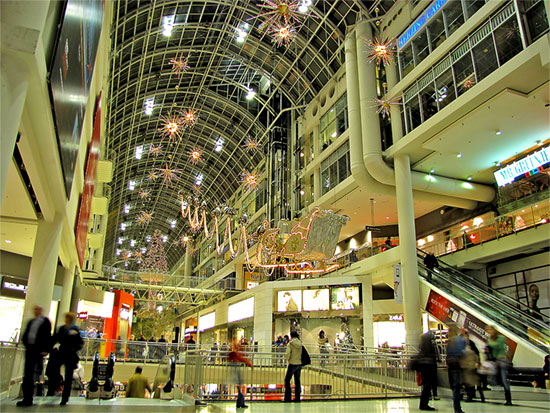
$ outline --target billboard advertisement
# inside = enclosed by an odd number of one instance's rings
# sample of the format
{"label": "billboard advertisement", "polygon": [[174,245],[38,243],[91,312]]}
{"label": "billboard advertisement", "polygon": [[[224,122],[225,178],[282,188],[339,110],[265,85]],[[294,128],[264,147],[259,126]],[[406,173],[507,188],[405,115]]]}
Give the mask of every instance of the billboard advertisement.
{"label": "billboard advertisement", "polygon": [[321,289],[303,290],[303,311],[328,311],[329,309],[330,298],[329,289]]}
{"label": "billboard advertisement", "polygon": [[302,290],[287,290],[285,291],[278,291],[277,310],[279,312],[297,312],[302,310]]}
{"label": "billboard advertisement", "polygon": [[100,0],[67,0],[55,54],[50,69],[50,85],[54,110],[54,116],[67,196],[70,196],[80,141],[83,121],[94,68],[97,50],[102,26],[104,1]]}
{"label": "billboard advertisement", "polygon": [[[470,335],[475,337],[485,342],[487,341],[488,335],[485,331],[487,324],[471,314],[456,304],[431,289],[426,307],[426,311],[445,324],[454,323],[460,329],[464,329],[468,331]],[[512,360],[517,346],[516,342],[505,336],[508,347],[508,358]]]}
{"label": "billboard advertisement", "polygon": [[351,287],[331,288],[331,309],[336,310],[349,310],[358,308],[360,304],[359,297],[359,287],[355,286]]}
{"label": "billboard advertisement", "polygon": [[254,297],[250,297],[250,298],[228,306],[228,322],[232,322],[252,317],[254,316]]}

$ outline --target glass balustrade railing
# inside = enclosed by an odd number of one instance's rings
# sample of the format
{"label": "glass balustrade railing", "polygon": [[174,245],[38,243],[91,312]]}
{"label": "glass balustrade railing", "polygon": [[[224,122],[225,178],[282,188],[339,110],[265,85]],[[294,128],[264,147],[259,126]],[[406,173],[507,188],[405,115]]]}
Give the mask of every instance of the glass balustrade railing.
{"label": "glass balustrade railing", "polygon": [[[431,271],[430,283],[436,287],[461,301],[469,307],[490,320],[495,324],[507,330],[545,352],[550,352],[550,321],[547,316],[540,314],[540,320],[530,314],[526,305],[509,297],[493,289],[481,282],[439,261],[439,267]],[[428,279],[428,270],[423,264],[423,255],[419,253],[419,275]]]}

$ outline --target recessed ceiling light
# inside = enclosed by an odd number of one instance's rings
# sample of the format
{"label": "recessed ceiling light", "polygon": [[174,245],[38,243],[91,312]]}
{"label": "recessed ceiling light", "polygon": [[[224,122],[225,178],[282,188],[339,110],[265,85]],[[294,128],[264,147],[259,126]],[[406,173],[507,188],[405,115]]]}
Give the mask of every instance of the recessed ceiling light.
{"label": "recessed ceiling light", "polygon": [[9,244],[13,243],[12,242],[11,240],[7,240],[6,238],[5,242]]}
{"label": "recessed ceiling light", "polygon": [[388,220],[391,218],[388,216],[385,218]]}
{"label": "recessed ceiling light", "polygon": [[457,156],[457,158],[462,158],[463,156],[463,154],[462,153],[458,153]]}
{"label": "recessed ceiling light", "polygon": [[501,135],[502,133],[502,131],[501,130],[497,130],[496,133],[496,135]]}
{"label": "recessed ceiling light", "polygon": [[472,175],[471,177],[470,175],[467,179],[470,181],[473,179]]}
{"label": "recessed ceiling light", "polygon": [[436,170],[432,168],[430,171],[430,173],[435,173]]}

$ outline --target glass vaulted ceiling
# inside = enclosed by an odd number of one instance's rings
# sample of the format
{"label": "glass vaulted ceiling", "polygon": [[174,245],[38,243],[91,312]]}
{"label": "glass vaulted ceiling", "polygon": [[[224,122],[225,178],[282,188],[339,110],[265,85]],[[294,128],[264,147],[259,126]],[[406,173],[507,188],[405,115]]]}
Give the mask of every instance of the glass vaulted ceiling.
{"label": "glass vaulted ceiling", "polygon": [[[287,107],[308,104],[344,63],[344,40],[347,26],[353,25],[362,16],[373,16],[377,7],[381,15],[393,5],[393,1],[313,1],[310,9],[318,18],[307,17],[290,46],[276,47],[267,35],[262,39],[257,27],[262,20],[251,18],[260,14],[259,1],[226,0],[216,1],[182,0],[178,1],[116,1],[111,32],[112,44],[109,100],[107,156],[114,162],[114,177],[112,182],[104,260],[107,265],[122,266],[122,251],[147,248],[146,238],[158,229],[169,238],[164,245],[170,270],[174,270],[184,253],[183,246],[173,243],[187,232],[180,214],[179,194],[192,194],[198,175],[202,175],[200,197],[207,201],[210,209],[222,204],[238,189],[242,170],[252,171],[261,161],[265,153],[247,151],[242,147],[249,137],[259,140],[265,151],[268,136],[265,132],[277,114],[275,100]],[[181,140],[163,141],[159,129],[163,126],[160,116],[188,109],[196,110],[199,118],[194,127],[184,130]],[[180,169],[179,180],[167,188],[161,179],[148,180],[149,172],[159,168]],[[171,59],[188,56],[189,70],[179,75],[173,72]],[[153,212],[153,219],[144,228],[135,221],[141,211]],[[202,150],[202,162],[196,165],[190,162],[189,154],[194,147]],[[164,34],[164,16],[174,16],[171,36]],[[147,152],[150,144],[163,146],[161,156],[155,157]],[[237,42],[238,30],[248,23],[249,27],[244,42]],[[154,101],[152,114],[145,114],[145,100]],[[247,87],[253,88],[257,93],[252,100],[246,99]],[[145,202],[139,196],[139,191],[148,191],[151,197]],[[140,159],[136,159],[136,147],[142,146]],[[130,261],[129,269],[138,269],[137,263]],[[134,191],[129,190],[130,181],[134,181]],[[223,140],[222,149],[216,147]]]}

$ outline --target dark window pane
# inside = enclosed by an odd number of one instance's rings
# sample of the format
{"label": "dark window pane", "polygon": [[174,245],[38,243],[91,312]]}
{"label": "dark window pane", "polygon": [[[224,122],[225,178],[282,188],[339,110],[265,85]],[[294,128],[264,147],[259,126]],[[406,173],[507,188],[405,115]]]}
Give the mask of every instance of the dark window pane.
{"label": "dark window pane", "polygon": [[539,37],[544,33],[548,31],[548,19],[543,1],[541,1],[536,4],[527,10],[526,15],[528,26],[529,33],[532,41],[536,40]]}
{"label": "dark window pane", "polygon": [[343,180],[347,178],[348,174],[348,168],[346,160],[346,156],[345,155],[341,157],[340,157],[338,161],[338,183],[342,182]]}
{"label": "dark window pane", "polygon": [[470,53],[468,53],[454,64],[453,67],[455,75],[455,80],[457,87],[457,92],[459,96],[471,88],[476,82],[475,75],[473,67],[472,60]]}
{"label": "dark window pane", "polygon": [[419,35],[418,34],[412,42],[413,44],[413,49],[416,57],[415,60],[416,64],[419,64],[429,53],[428,43],[427,38],[426,32],[422,31]]}
{"label": "dark window pane", "polygon": [[338,183],[338,173],[337,162],[336,162],[331,165],[330,165],[329,169],[330,187],[331,189],[335,187]]}
{"label": "dark window pane", "polygon": [[322,193],[323,195],[329,191],[330,189],[330,182],[329,173],[328,169],[321,172],[321,181]]}
{"label": "dark window pane", "polygon": [[443,12],[446,21],[448,34],[449,36],[461,26],[464,22],[464,17],[462,9],[461,1],[450,1]]}
{"label": "dark window pane", "polygon": [[468,19],[476,12],[485,4],[485,0],[466,0],[465,3],[466,14]]}
{"label": "dark window pane", "polygon": [[505,22],[494,31],[494,35],[497,47],[497,51],[500,65],[502,65],[512,58],[522,50],[522,44],[518,25],[515,16],[514,16]]}
{"label": "dark window pane", "polygon": [[401,69],[402,77],[405,77],[414,67],[413,55],[412,51],[412,47],[410,44],[399,52],[399,58]]}
{"label": "dark window pane", "polygon": [[407,120],[409,131],[411,131],[422,123],[421,119],[420,112],[418,97],[416,96],[405,104],[407,117]]}
{"label": "dark window pane", "polygon": [[446,106],[455,99],[455,91],[453,83],[453,78],[451,69],[448,69],[436,79],[436,96],[439,106],[440,110]]}
{"label": "dark window pane", "polygon": [[492,36],[489,35],[479,43],[473,48],[473,52],[477,77],[477,82],[482,80],[498,68],[498,64],[494,47]]}
{"label": "dark window pane", "polygon": [[440,15],[432,21],[428,27],[430,38],[432,51],[438,47],[446,38],[446,35],[443,21],[443,17],[440,13]]}
{"label": "dark window pane", "polygon": [[421,105],[422,109],[423,121],[427,120],[436,113],[438,109],[437,106],[437,101],[435,95],[435,91],[433,83],[431,83],[421,91],[420,94]]}

